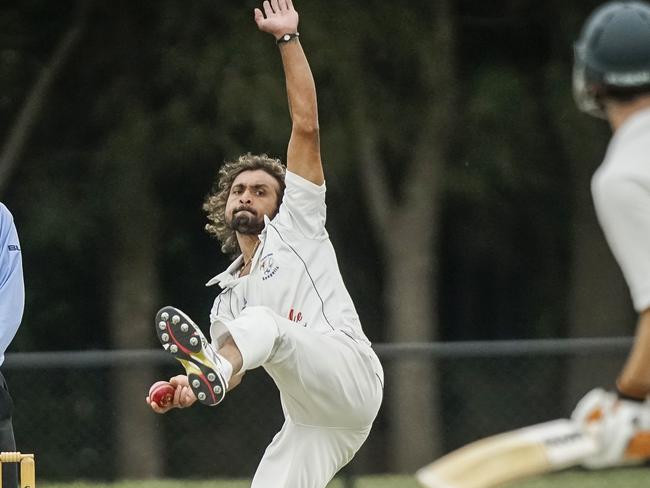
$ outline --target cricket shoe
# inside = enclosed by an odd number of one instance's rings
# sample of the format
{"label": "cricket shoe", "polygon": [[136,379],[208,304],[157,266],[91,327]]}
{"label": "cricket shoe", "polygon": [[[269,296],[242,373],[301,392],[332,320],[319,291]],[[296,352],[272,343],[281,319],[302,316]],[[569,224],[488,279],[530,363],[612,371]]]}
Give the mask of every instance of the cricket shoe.
{"label": "cricket shoe", "polygon": [[228,384],[222,372],[221,361],[196,324],[184,313],[174,307],[166,306],[158,311],[155,318],[157,335],[164,349],[177,359],[183,366],[187,374],[190,386],[200,403],[210,406],[216,405],[222,401],[225,396]]}

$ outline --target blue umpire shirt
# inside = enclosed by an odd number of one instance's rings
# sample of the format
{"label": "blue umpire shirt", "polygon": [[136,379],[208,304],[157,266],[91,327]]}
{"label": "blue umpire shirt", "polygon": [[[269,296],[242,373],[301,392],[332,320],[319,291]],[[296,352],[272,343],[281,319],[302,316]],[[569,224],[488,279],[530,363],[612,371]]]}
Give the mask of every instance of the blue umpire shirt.
{"label": "blue umpire shirt", "polygon": [[4,362],[5,352],[15,335],[20,325],[24,308],[24,287],[21,250],[17,233],[13,220],[13,216],[4,205],[0,203],[0,327],[0,365]]}

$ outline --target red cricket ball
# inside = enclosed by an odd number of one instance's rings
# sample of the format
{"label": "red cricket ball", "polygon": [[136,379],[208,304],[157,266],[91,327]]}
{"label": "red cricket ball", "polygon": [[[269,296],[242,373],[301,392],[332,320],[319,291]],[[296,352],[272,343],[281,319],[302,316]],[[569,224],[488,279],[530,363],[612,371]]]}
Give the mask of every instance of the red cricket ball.
{"label": "red cricket ball", "polygon": [[156,403],[163,408],[169,406],[172,402],[174,395],[175,389],[169,382],[165,381],[158,381],[152,385],[149,391],[149,396],[150,400]]}

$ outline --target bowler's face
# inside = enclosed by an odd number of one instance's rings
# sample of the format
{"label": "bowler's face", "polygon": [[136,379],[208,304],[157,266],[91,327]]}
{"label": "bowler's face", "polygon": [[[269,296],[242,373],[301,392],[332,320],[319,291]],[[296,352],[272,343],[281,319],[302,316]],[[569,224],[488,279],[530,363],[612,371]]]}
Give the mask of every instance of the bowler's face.
{"label": "bowler's face", "polygon": [[241,234],[258,234],[264,229],[264,215],[272,218],[278,210],[278,195],[280,187],[276,179],[263,170],[249,170],[241,173],[236,177],[231,187],[226,206],[226,222],[232,229]]}

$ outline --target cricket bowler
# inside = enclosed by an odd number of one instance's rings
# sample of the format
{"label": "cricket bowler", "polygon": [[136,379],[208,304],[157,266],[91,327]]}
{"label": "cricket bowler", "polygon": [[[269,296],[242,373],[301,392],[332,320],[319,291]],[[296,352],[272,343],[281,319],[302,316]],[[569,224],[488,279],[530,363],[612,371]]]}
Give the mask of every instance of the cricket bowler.
{"label": "cricket bowler", "polygon": [[298,36],[299,17],[290,0],[272,0],[253,12],[258,29],[275,37],[283,65],[292,126],[285,165],[267,156],[246,154],[222,167],[213,192],[203,204],[208,216],[207,230],[221,241],[222,251],[236,257],[230,266],[207,283],[221,287],[210,314],[210,344],[190,318],[174,307],[164,307],[157,313],[155,327],[163,347],[184,365],[186,374],[169,379],[175,389],[172,403],[164,408],[146,397],[153,411],[161,413],[195,404],[217,405],[242,379],[246,371],[263,366],[279,388],[285,422],[266,450],[253,478],[252,488],[324,488],[337,472],[350,461],[366,439],[380,407],[383,391],[383,369],[361,326],[355,307],[341,277],[334,250],[326,229],[325,180],[321,159],[315,82]]}

